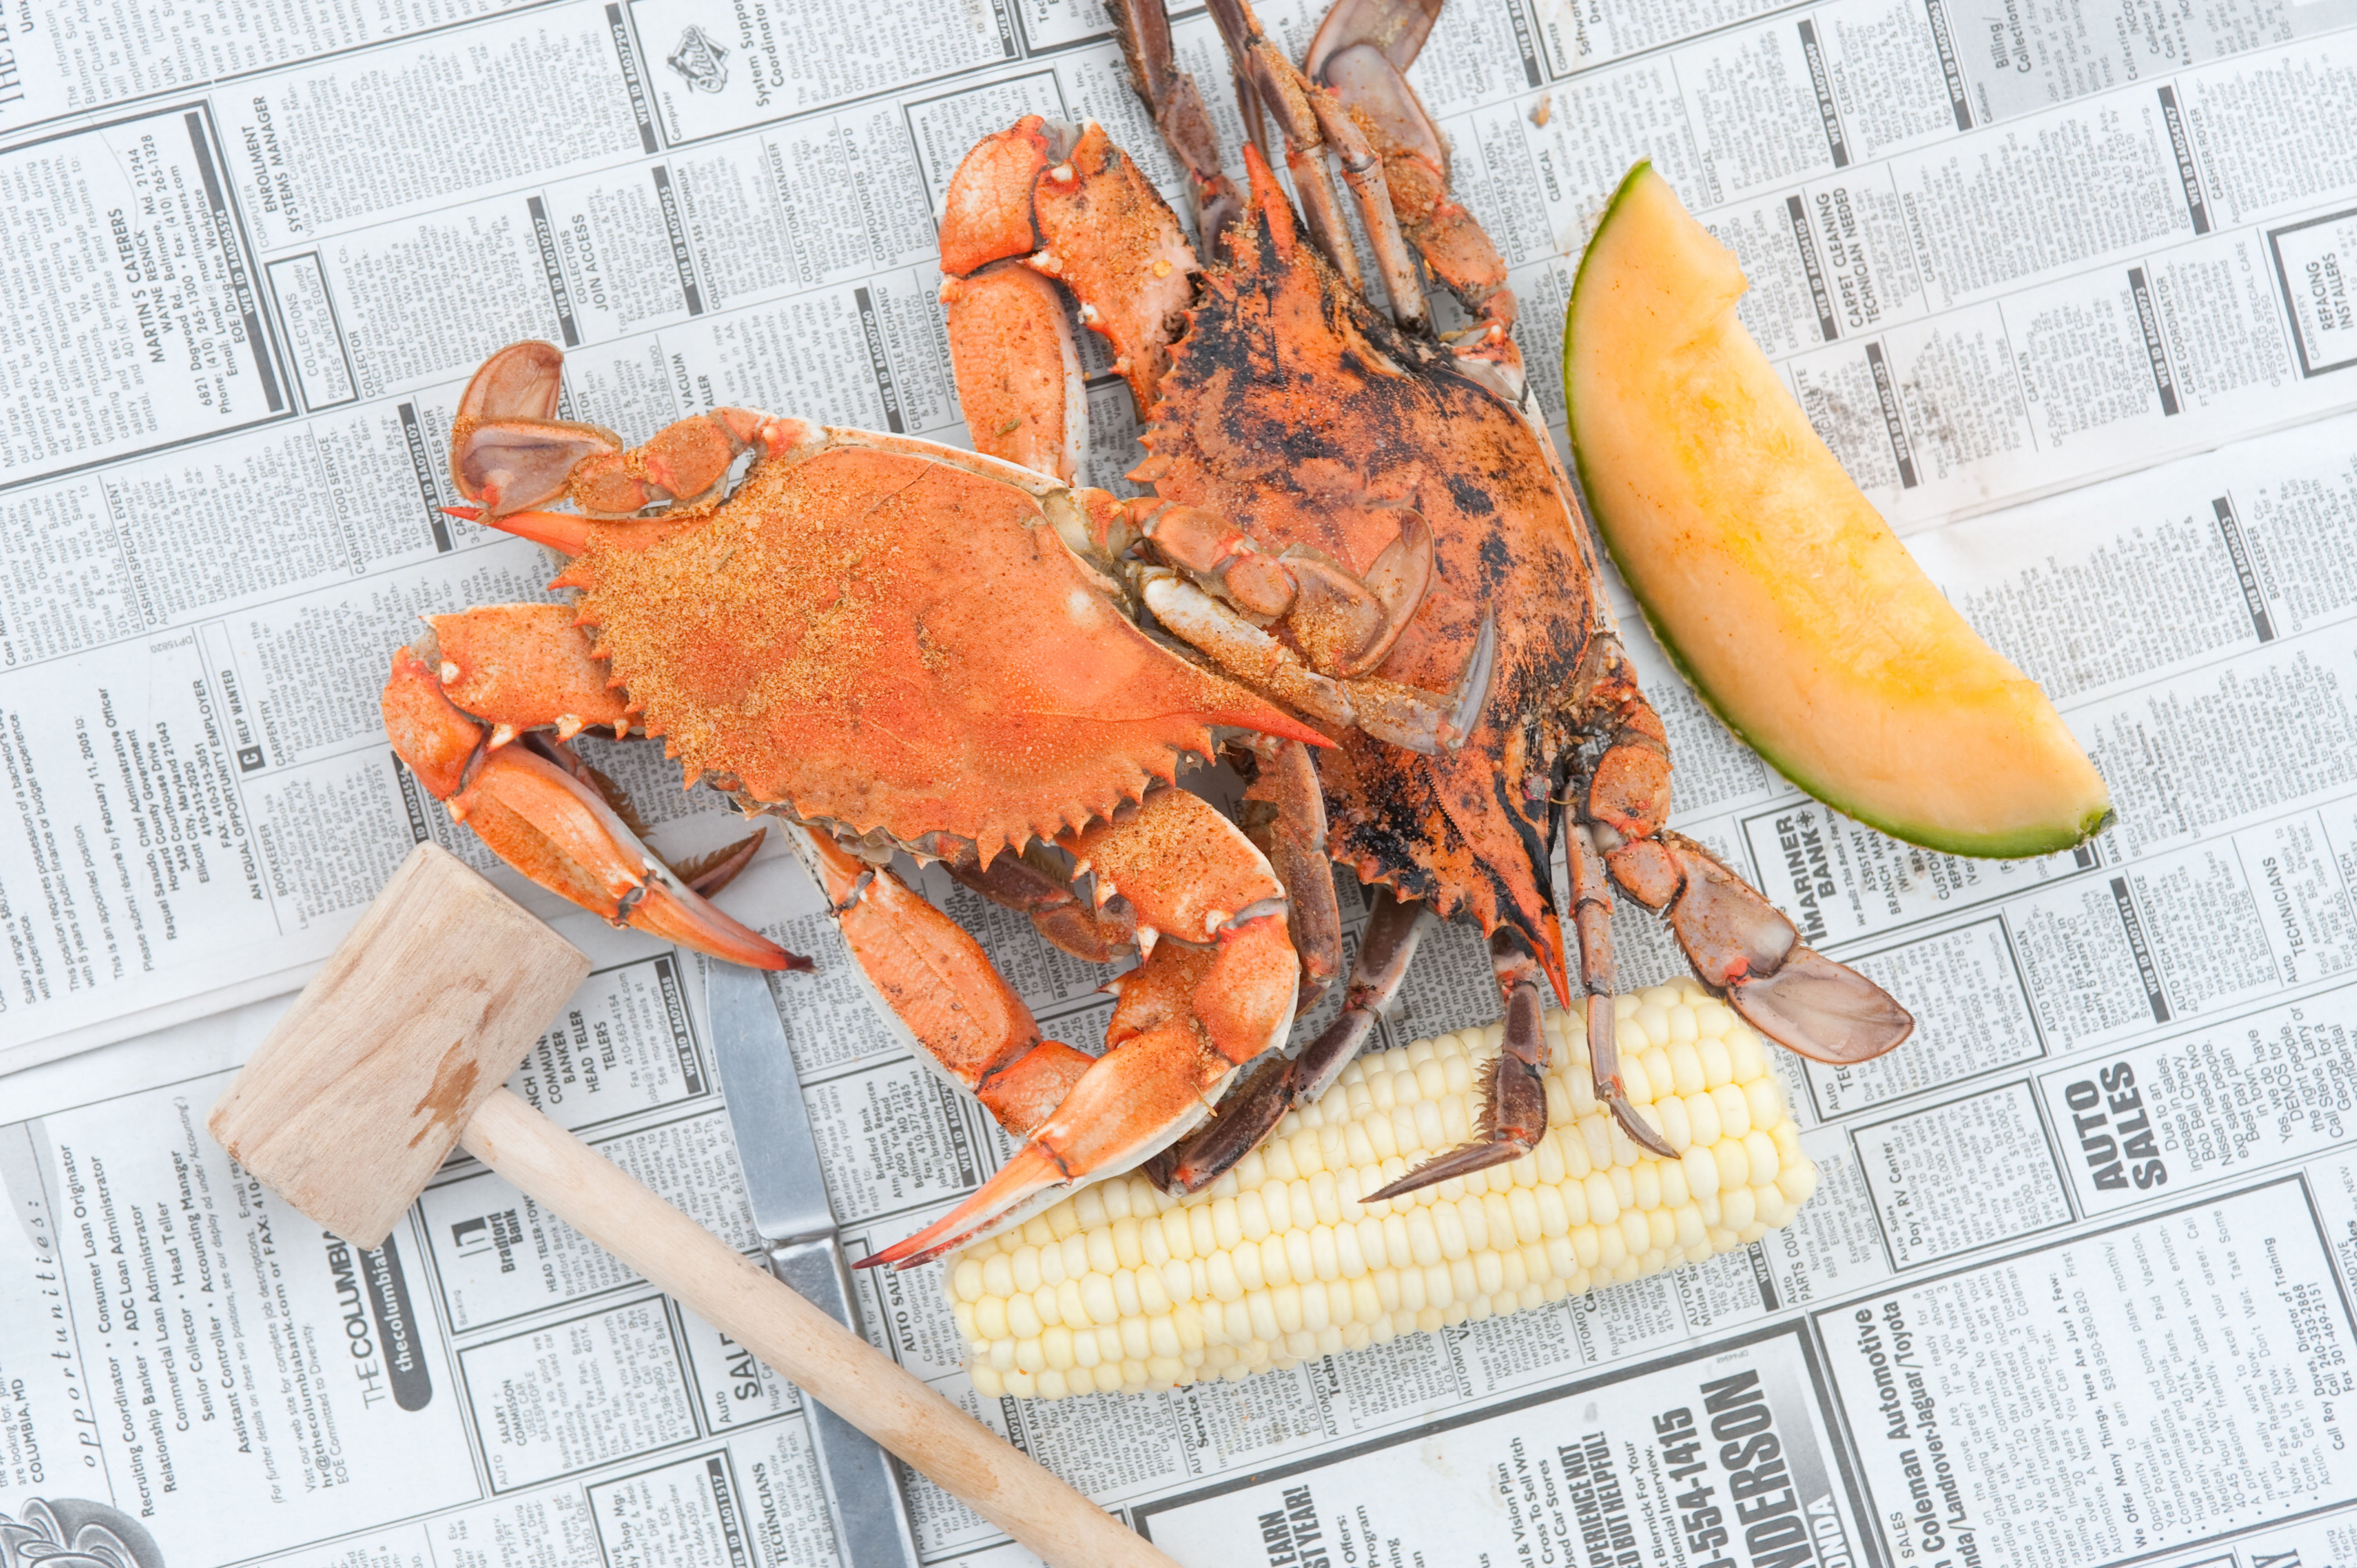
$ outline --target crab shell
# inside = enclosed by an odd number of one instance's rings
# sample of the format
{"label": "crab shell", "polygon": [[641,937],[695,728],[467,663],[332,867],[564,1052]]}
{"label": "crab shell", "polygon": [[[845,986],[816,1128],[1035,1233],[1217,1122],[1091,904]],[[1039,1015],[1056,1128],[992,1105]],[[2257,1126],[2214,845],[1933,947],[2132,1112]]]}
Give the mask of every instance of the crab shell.
{"label": "crab shell", "polygon": [[1085,522],[1069,488],[1014,465],[918,440],[829,428],[793,452],[756,464],[733,497],[683,527],[598,527],[554,585],[577,588],[579,618],[649,733],[664,736],[692,780],[702,774],[747,800],[850,836],[931,854],[950,853],[943,839],[970,842],[985,865],[997,852],[1104,818],[1214,746],[1209,726],[1234,726],[1325,745],[1325,738],[1241,688],[1152,641],[1118,607],[1112,586],[1073,553],[1059,529],[1085,537]]}

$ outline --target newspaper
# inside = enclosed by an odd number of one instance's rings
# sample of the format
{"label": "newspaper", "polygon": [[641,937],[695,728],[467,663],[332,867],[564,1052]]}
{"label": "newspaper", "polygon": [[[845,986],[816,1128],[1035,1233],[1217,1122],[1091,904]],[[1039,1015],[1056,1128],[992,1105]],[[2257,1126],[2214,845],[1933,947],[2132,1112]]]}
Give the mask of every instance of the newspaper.
{"label": "newspaper", "polygon": [[[2113,786],[2120,823],[2092,846],[2037,862],[1966,862],[1899,846],[1796,795],[1709,719],[1613,593],[1676,755],[1676,819],[1919,1015],[1905,1049],[1846,1070],[1781,1060],[1824,1187],[1792,1227],[1709,1265],[1232,1385],[1041,1404],[978,1398],[932,1268],[860,1282],[877,1344],[1190,1564],[1971,1565],[2357,1561],[2357,1472],[2342,1404],[2357,1393],[2357,624],[2356,3],[1872,0],[1788,6],[1708,0],[1453,0],[1412,76],[1452,137],[1458,189],[1511,260],[1534,386],[1560,429],[1556,328],[1584,239],[1627,164],[1649,156],[1752,277],[1743,313],[1819,428],[1959,609],[2051,694]],[[1024,111],[1100,120],[1168,192],[1177,185],[1092,0],[989,0],[869,12],[822,4],[10,5],[0,10],[0,261],[13,285],[0,351],[0,1563],[97,1527],[178,1568],[261,1560],[311,1566],[830,1563],[833,1548],[795,1391],[478,1165],[454,1161],[380,1252],[352,1254],[232,1167],[199,1126],[228,1077],[412,843],[434,836],[552,919],[598,964],[514,1086],[730,1240],[755,1243],[701,1014],[700,961],[591,919],[506,873],[399,769],[376,717],[384,660],[421,612],[546,596],[539,550],[439,513],[452,403],[488,349],[532,335],[565,345],[567,413],[634,434],[724,402],[963,442],[935,295],[934,214],[963,149]],[[790,1029],[847,1245],[864,1254],[939,1215],[1006,1155],[1004,1136],[889,1041],[801,873],[765,858],[723,900],[821,966],[786,982]],[[1102,1038],[1101,976],[937,875],[925,889],[974,928],[1052,1033]],[[1422,952],[1388,1044],[1496,1015],[1481,943],[1453,925]],[[646,746],[591,746],[677,854],[723,843],[735,822]],[[916,1525],[929,1562],[1028,1562],[965,1509],[920,1481]],[[1091,479],[1116,485],[1135,449],[1126,392],[1092,359]],[[1680,967],[1659,925],[1626,908],[1615,923],[1630,985]],[[1235,148],[1216,31],[1196,12],[1174,31]],[[1321,5],[1260,7],[1297,54]]]}

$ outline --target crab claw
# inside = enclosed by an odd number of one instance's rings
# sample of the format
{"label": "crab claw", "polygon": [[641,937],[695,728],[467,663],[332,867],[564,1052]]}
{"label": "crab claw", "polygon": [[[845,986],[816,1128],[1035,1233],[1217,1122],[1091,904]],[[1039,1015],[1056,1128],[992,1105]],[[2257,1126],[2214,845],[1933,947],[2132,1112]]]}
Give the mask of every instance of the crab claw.
{"label": "crab claw", "polygon": [[490,753],[468,787],[447,803],[496,853],[544,886],[617,925],[625,925],[726,961],[768,970],[809,969],[813,964],[744,926],[688,888],[643,845],[594,788],[556,763],[522,746],[511,745]]}
{"label": "crab claw", "polygon": [[[1091,1065],[1046,1120],[993,1177],[942,1219],[905,1240],[863,1260],[862,1266],[914,1267],[974,1237],[993,1230],[1074,1187],[1134,1168],[1203,1120],[1235,1072],[1235,1065],[1211,1048],[1193,1021],[1180,1016],[1128,1038]],[[1200,970],[1205,954],[1173,942],[1160,945],[1144,969],[1183,955]],[[1291,964],[1282,977],[1288,993],[1296,981]],[[1276,940],[1283,941],[1282,921],[1277,921]]]}
{"label": "crab claw", "polygon": [[856,1268],[892,1267],[900,1270],[917,1267],[996,1227],[1006,1216],[1025,1212],[1038,1196],[1063,1187],[1072,1177],[1050,1151],[1028,1143],[1017,1150],[989,1180],[945,1217],[899,1242],[853,1263]]}
{"label": "crab claw", "polygon": [[[1252,841],[1205,801],[1182,790],[1166,788],[1110,820],[1059,842],[1092,869],[1101,895],[1115,886],[1135,909],[1144,961],[1110,983],[1120,998],[1107,1029],[1108,1050],[1093,1061],[1064,1047],[1077,1073],[1058,1085],[1060,1095],[1026,1095],[1019,1108],[992,1101],[1001,1068],[974,1072],[979,1060],[959,1046],[967,1017],[928,1021],[917,1000],[894,994],[890,972],[877,975],[890,955],[855,943],[854,951],[881,993],[944,1069],[972,1085],[1023,1144],[996,1175],[935,1224],[865,1261],[863,1266],[912,1266],[1017,1219],[1079,1186],[1133,1169],[1201,1123],[1243,1064],[1283,1040],[1292,1022],[1300,971],[1287,930],[1282,886]],[[886,900],[905,896],[879,872],[869,882]],[[924,906],[910,923],[946,919]],[[1038,1047],[1028,1047],[1010,1058],[1028,1062]]]}
{"label": "crab claw", "polygon": [[568,747],[535,734],[490,745],[495,736],[447,697],[440,675],[414,650],[397,651],[382,699],[382,712],[395,748],[414,776],[503,860],[533,881],[606,918],[731,961],[765,969],[809,969],[812,964],[729,917],[687,886],[650,851],[585,777]]}

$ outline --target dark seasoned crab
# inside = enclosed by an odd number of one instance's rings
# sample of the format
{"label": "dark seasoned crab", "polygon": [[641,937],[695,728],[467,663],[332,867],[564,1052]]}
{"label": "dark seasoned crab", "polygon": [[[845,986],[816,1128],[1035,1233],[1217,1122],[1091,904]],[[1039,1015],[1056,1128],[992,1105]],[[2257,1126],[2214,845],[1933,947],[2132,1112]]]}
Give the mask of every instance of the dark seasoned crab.
{"label": "dark seasoned crab", "polygon": [[[1447,145],[1404,77],[1437,15],[1437,0],[1340,0],[1297,69],[1265,38],[1244,0],[1211,0],[1253,131],[1246,197],[1222,172],[1219,142],[1192,81],[1177,70],[1158,0],[1115,5],[1135,86],[1189,178],[1211,262],[1104,131],[1026,119],[976,145],[952,181],[942,231],[943,294],[963,412],[981,448],[1069,478],[1086,442],[1072,316],[1107,338],[1145,421],[1148,456],[1131,473],[1156,499],[1094,509],[1088,552],[1168,631],[1335,735],[1318,761],[1330,855],[1377,890],[1342,1015],[1296,1059],[1273,1061],[1231,1092],[1213,1120],[1159,1162],[1168,1186],[1197,1189],[1243,1155],[1289,1107],[1320,1092],[1364,1042],[1431,916],[1469,915],[1487,933],[1509,1020],[1481,1134],[1371,1199],[1520,1157],[1544,1128],[1540,983],[1568,1001],[1572,967],[1590,995],[1613,991],[1609,883],[1665,915],[1696,973],[1770,1038],[1821,1061],[1860,1062],[1899,1045],[1913,1020],[1873,983],[1803,946],[1793,925],[1700,844],[1668,831],[1670,762],[1662,722],[1641,693],[1602,590],[1590,530],[1524,386],[1503,262],[1448,188]],[[1621,1091],[1610,1007],[1588,1009],[1596,1090],[1637,1144],[1672,1153]],[[1304,701],[1318,682],[1397,693],[1408,720],[1386,725]],[[1465,305],[1471,325],[1446,340],[1433,330],[1416,256]],[[1328,160],[1333,160],[1367,237],[1389,312],[1370,300]],[[1297,908],[1314,905],[1322,863],[1277,856]],[[1569,865],[1568,938],[1550,872],[1559,841]],[[1301,942],[1310,983],[1337,961],[1330,940]],[[1306,216],[1300,223],[1270,171],[1281,147]]]}

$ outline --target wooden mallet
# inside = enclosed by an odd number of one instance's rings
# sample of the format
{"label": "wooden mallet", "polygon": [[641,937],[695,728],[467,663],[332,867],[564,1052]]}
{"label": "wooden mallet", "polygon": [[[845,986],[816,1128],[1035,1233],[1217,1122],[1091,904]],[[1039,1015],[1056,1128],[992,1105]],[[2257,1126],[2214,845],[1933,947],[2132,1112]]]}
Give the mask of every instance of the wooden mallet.
{"label": "wooden mallet", "polygon": [[501,1086],[589,970],[587,957],[446,852],[420,843],[236,1079],[209,1117],[210,1131],[239,1163],[310,1218],[361,1251],[378,1248],[457,1144],[974,1510],[1058,1568],[1177,1568],[1171,1560],[884,1355]]}

